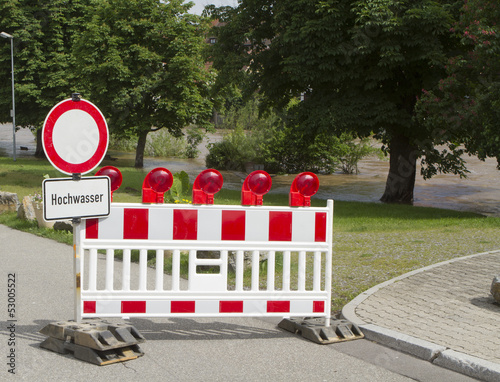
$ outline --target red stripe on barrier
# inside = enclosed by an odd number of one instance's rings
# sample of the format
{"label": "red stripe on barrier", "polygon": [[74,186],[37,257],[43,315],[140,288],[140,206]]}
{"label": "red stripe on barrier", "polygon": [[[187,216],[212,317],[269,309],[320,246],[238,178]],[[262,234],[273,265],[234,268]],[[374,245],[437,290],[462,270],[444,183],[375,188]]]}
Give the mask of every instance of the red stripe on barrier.
{"label": "red stripe on barrier", "polygon": [[315,242],[325,242],[326,240],[326,226],[327,214],[324,212],[316,212],[315,217]]}
{"label": "red stripe on barrier", "polygon": [[219,304],[219,312],[222,313],[243,313],[243,301],[220,301]]}
{"label": "red stripe on barrier", "polygon": [[87,219],[86,222],[86,239],[98,239],[98,219]]}
{"label": "red stripe on barrier", "polygon": [[96,313],[96,301],[84,301],[83,304],[83,313],[93,314]]}
{"label": "red stripe on barrier", "polygon": [[325,309],[325,302],[323,301],[313,301],[313,313],[324,313]]}
{"label": "red stripe on barrier", "polygon": [[121,313],[146,313],[146,301],[122,301],[121,304]]}
{"label": "red stripe on barrier", "polygon": [[245,211],[240,211],[222,210],[222,221],[221,240],[245,240]]}
{"label": "red stripe on barrier", "polygon": [[173,240],[197,240],[198,210],[179,210],[175,209],[173,212]]}
{"label": "red stripe on barrier", "polygon": [[290,311],[290,301],[267,301],[267,312],[270,313],[289,313]]}
{"label": "red stripe on barrier", "polygon": [[148,240],[148,231],[149,209],[138,209],[124,208],[124,222],[123,239],[141,239]]}
{"label": "red stripe on barrier", "polygon": [[195,301],[172,301],[171,304],[171,313],[195,313]]}
{"label": "red stripe on barrier", "polygon": [[274,211],[269,211],[269,241],[291,241],[292,237],[292,212]]}

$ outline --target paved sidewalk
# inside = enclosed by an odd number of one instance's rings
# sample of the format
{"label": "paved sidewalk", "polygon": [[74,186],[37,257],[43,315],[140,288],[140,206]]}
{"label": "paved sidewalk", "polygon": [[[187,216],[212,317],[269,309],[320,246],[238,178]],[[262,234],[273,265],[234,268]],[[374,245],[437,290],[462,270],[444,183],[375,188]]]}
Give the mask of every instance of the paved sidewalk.
{"label": "paved sidewalk", "polygon": [[494,276],[500,274],[500,250],[468,256],[437,264],[406,274],[370,289],[357,297],[343,308],[343,316],[361,327],[367,338],[445,367],[473,377],[488,381],[500,381],[500,305],[496,304],[490,293],[491,283]]}

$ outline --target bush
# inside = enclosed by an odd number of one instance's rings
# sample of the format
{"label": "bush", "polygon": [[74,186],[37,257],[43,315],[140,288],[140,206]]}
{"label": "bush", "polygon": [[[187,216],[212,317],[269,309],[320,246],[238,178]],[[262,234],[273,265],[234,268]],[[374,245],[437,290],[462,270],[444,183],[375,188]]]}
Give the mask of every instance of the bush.
{"label": "bush", "polygon": [[184,157],[186,146],[186,141],[183,136],[179,137],[175,137],[169,132],[165,129],[161,129],[161,130],[148,134],[148,138],[146,144],[145,151],[144,155],[152,157]]}
{"label": "bush", "polygon": [[223,137],[222,141],[214,143],[210,143],[208,146],[209,152],[206,157],[206,166],[223,170],[228,170],[243,171],[245,168],[245,163],[248,162],[255,161],[257,157],[255,141],[250,134],[247,135],[241,128],[237,128]]}
{"label": "bush", "polygon": [[[151,157],[186,157],[187,145],[185,137],[175,137],[165,129],[161,129],[161,130],[148,134],[144,155]],[[137,147],[137,137],[124,138],[122,137],[116,137],[112,135],[110,138],[109,148],[113,150],[128,152],[135,152]]]}
{"label": "bush", "polygon": [[118,151],[127,152],[135,152],[137,144],[137,138],[131,138],[117,137],[113,135],[110,135],[109,142],[109,149]]}
{"label": "bush", "polygon": [[196,158],[199,152],[197,148],[204,138],[204,134],[201,129],[197,127],[192,128],[188,129],[186,137],[187,144],[185,150],[185,156],[188,158]]}
{"label": "bush", "polygon": [[219,142],[208,145],[209,153],[206,157],[206,166],[224,170],[233,170],[244,171],[246,162],[252,162],[264,165],[266,171],[274,173],[296,173],[306,171],[318,173],[330,174],[340,169],[346,173],[358,173],[357,164],[359,160],[375,151],[369,144],[368,138],[355,142],[355,135],[346,133],[338,137],[328,132],[324,132],[317,135],[310,135],[296,126],[287,126],[283,118],[272,112],[265,115],[258,115],[258,99],[255,98],[239,109],[230,109],[220,126],[232,131]]}
{"label": "bush", "polygon": [[358,162],[365,157],[380,151],[376,148],[370,145],[370,139],[367,137],[356,141],[353,134],[343,133],[340,138],[340,143],[338,147],[338,154],[341,164],[341,171],[347,174],[359,174],[358,166]]}
{"label": "bush", "polygon": [[267,127],[271,120],[275,118],[275,115],[269,116],[262,118],[259,113],[259,97],[257,94],[243,105],[238,102],[227,110],[224,115],[219,117],[215,126],[218,129],[228,130],[241,129],[244,131],[248,131]]}
{"label": "bush", "polygon": [[224,136],[222,141],[209,144],[209,153],[206,158],[206,166],[224,170],[244,171],[246,163],[251,162],[263,165],[268,172],[283,173],[293,173],[307,171],[330,174],[336,170],[340,162],[339,158],[335,153],[334,147],[339,144],[339,139],[332,135],[325,134],[310,139],[290,129],[271,127],[265,130],[256,130],[245,132],[239,128]]}
{"label": "bush", "polygon": [[261,131],[257,133],[258,151],[262,157],[262,162],[268,172],[285,173],[296,173],[306,171],[329,174],[335,172],[339,164],[339,160],[335,153],[334,147],[338,144],[338,138],[330,134],[322,134],[315,137],[309,137],[301,132],[288,127],[280,126],[273,129],[272,133],[268,131]]}

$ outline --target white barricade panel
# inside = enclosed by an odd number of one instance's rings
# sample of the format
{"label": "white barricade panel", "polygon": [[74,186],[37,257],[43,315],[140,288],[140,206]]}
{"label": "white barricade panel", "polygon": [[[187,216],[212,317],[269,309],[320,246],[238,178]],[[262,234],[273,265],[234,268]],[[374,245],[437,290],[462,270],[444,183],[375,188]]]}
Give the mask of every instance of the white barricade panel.
{"label": "white barricade panel", "polygon": [[79,318],[105,317],[233,316],[330,317],[331,293],[330,289],[332,266],[331,256],[333,201],[329,201],[327,207],[251,207],[208,205],[199,206],[159,204],[112,204],[110,217],[84,220],[77,230],[80,245],[79,268],[81,275],[81,299],[77,304]]}

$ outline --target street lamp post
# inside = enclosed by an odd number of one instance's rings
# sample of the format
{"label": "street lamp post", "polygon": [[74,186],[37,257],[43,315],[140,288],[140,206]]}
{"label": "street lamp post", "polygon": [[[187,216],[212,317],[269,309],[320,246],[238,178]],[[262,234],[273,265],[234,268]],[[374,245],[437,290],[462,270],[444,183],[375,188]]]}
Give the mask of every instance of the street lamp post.
{"label": "street lamp post", "polygon": [[5,32],[1,32],[0,35],[2,38],[6,38],[10,39],[11,47],[11,69],[12,97],[12,108],[13,130],[13,160],[16,161],[16,138],[15,134],[16,130],[15,113],[15,103],[14,80],[14,63],[13,40],[13,36]]}

